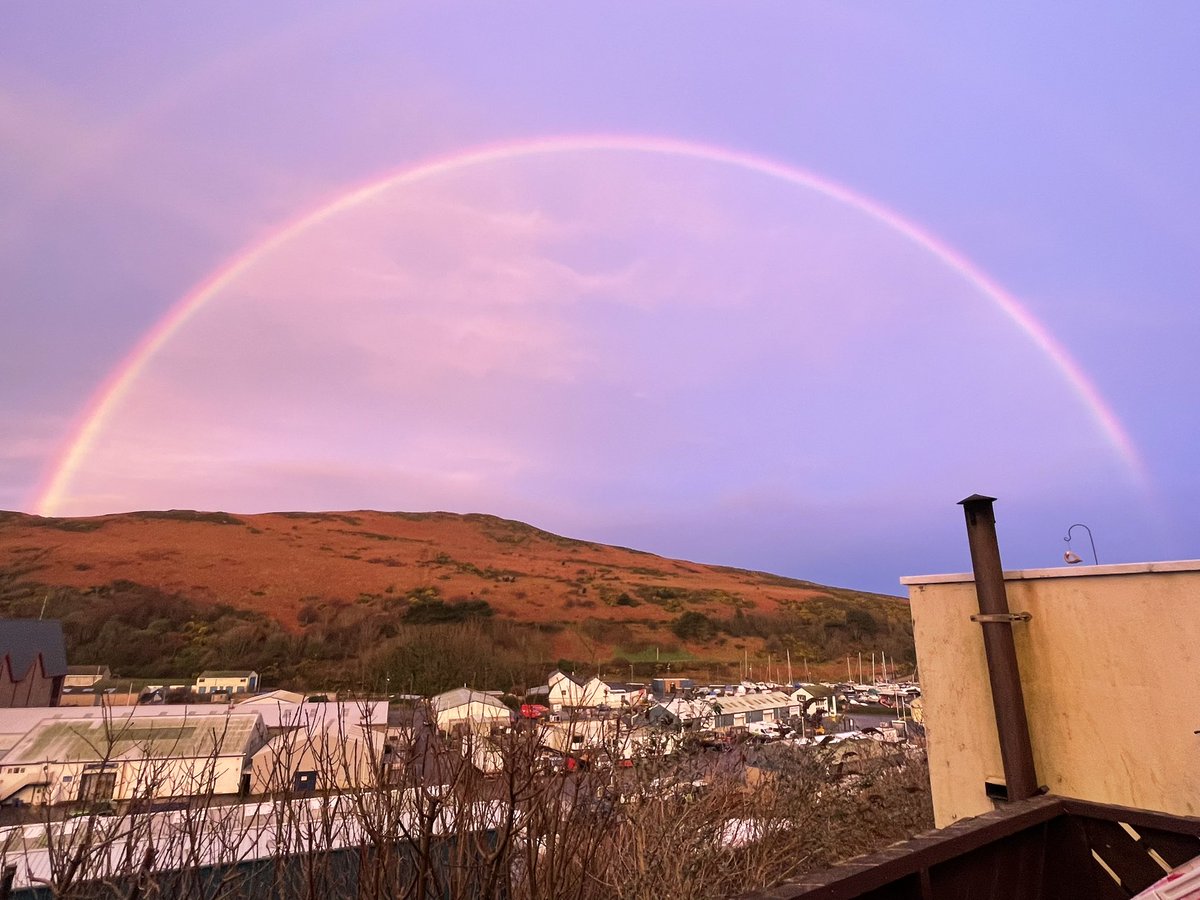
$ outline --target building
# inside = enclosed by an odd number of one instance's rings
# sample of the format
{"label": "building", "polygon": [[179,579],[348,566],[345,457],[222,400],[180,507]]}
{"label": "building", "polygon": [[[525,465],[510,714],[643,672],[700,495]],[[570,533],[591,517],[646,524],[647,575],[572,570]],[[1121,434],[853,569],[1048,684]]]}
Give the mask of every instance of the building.
{"label": "building", "polygon": [[279,704],[293,706],[305,702],[305,694],[279,689],[273,691],[237,699],[238,705]]}
{"label": "building", "polygon": [[826,714],[837,715],[837,698],[836,693],[832,688],[819,684],[800,684],[790,694],[791,699],[800,706],[802,712],[810,713],[820,711]]}
{"label": "building", "polygon": [[0,620],[0,652],[3,656],[3,664],[0,668],[0,707],[52,707],[58,705],[68,670],[61,623],[55,620],[12,620]]}
{"label": "building", "polygon": [[[132,706],[144,701],[143,698],[151,696],[154,692],[147,692],[142,681],[116,681],[108,679],[84,686],[64,686],[58,706]],[[157,702],[162,702],[161,697]]]}
{"label": "building", "polygon": [[111,672],[108,666],[94,665],[87,666],[69,666],[64,681],[64,688],[81,688],[92,687],[101,681],[111,678]]}
{"label": "building", "polygon": [[[283,792],[330,791],[377,786],[391,759],[384,749],[388,717],[386,702],[340,703],[295,703],[288,705],[276,699],[281,715],[268,729],[272,736],[265,745],[255,752],[251,761],[251,793],[274,794]],[[239,711],[260,708],[265,704],[247,703],[236,706]]]}
{"label": "building", "polygon": [[1195,674],[1200,628],[1194,601],[1200,589],[1200,560],[1002,571],[991,498],[975,494],[963,501],[974,573],[907,577],[922,691],[936,831],[771,888],[756,900],[881,900],[904,897],[950,900],[967,896],[1015,900],[1093,900],[1097,898],[1195,896],[1200,855],[1200,787],[1194,778],[1198,728],[1193,716],[1200,694]]}
{"label": "building", "polygon": [[447,734],[457,728],[473,731],[487,732],[498,726],[507,727],[513,723],[514,712],[494,695],[477,691],[464,687],[445,692],[432,698],[430,702],[437,729]]}
{"label": "building", "polygon": [[201,673],[197,679],[193,689],[197,695],[209,695],[216,694],[229,696],[237,694],[250,693],[257,693],[259,686],[259,676],[257,672],[240,670],[209,670]]}
{"label": "building", "polygon": [[[1029,619],[1004,626],[1013,630],[1036,779],[1053,794],[1179,815],[1200,816],[1200,782],[1194,777],[1200,748],[1200,681],[1195,677],[1200,631],[1195,599],[1200,595],[1200,560],[1006,571],[1002,578],[1010,610]],[[906,577],[914,622],[936,823],[941,826],[994,809],[994,794],[1004,786],[1004,772],[980,624],[970,618],[979,611],[973,574]]]}
{"label": "building", "polygon": [[[38,711],[42,716],[0,716],[0,725],[11,742],[0,759],[0,803],[53,804],[72,801],[99,802],[137,798],[156,799],[243,793],[249,788],[248,764],[252,753],[268,739],[261,717],[255,714],[196,715],[183,708],[156,708],[153,715],[137,714],[135,706],[124,711],[86,708]],[[23,733],[13,736],[14,727]]]}
{"label": "building", "polygon": [[556,713],[566,709],[597,706],[600,702],[594,685],[590,685],[587,679],[579,679],[555,669],[548,678],[548,705]]}
{"label": "building", "polygon": [[676,742],[673,737],[643,725],[631,726],[617,716],[602,718],[584,718],[561,722],[545,723],[540,727],[539,740],[543,747],[560,755],[602,764],[613,764],[650,751],[666,753],[672,752]]}
{"label": "building", "polygon": [[644,702],[647,696],[645,685],[603,680],[597,675],[583,681],[555,669],[548,678],[548,701],[551,709],[555,712],[566,710],[606,707],[611,708],[637,705]]}
{"label": "building", "polygon": [[699,731],[711,729],[715,723],[715,715],[712,702],[704,700],[688,700],[674,696],[671,700],[653,705],[646,713],[646,718],[649,723],[657,726],[681,730],[692,730]]}
{"label": "building", "polygon": [[715,725],[717,730],[744,727],[755,722],[772,723],[787,723],[792,717],[801,714],[801,704],[781,691],[771,691],[763,693],[750,693],[728,697],[721,697],[711,703],[716,716]]}
{"label": "building", "polygon": [[651,685],[651,691],[656,698],[664,698],[668,696],[690,693],[694,688],[694,682],[691,678],[671,677],[652,678]]}

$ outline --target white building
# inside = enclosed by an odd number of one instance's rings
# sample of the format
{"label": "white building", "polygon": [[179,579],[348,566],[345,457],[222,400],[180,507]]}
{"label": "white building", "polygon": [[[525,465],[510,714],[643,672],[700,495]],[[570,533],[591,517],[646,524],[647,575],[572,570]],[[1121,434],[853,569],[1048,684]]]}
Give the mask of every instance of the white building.
{"label": "white building", "polygon": [[549,691],[548,702],[551,709],[555,712],[572,709],[608,707],[635,706],[645,701],[647,694],[645,685],[632,685],[615,681],[605,681],[596,676],[582,681],[556,669],[548,678]]}
{"label": "white building", "polygon": [[705,730],[711,729],[715,723],[715,713],[711,702],[704,700],[688,700],[676,697],[664,703],[655,704],[647,713],[648,718],[652,723],[665,725],[682,729]]}
{"label": "white building", "polygon": [[291,691],[279,689],[273,691],[237,699],[235,701],[241,705],[252,704],[271,704],[282,703],[288,705],[296,705],[305,702],[305,695]]}
{"label": "white building", "polygon": [[780,691],[770,691],[763,693],[751,693],[730,697],[717,698],[712,704],[713,710],[716,715],[715,725],[718,730],[743,727],[755,722],[773,723],[778,722],[786,723],[792,716],[800,715],[802,704]]}
{"label": "white building", "polygon": [[63,682],[63,687],[80,688],[92,687],[99,682],[111,677],[111,670],[106,666],[94,665],[96,666],[68,666],[66,675]]}
{"label": "white building", "polygon": [[445,692],[432,698],[430,702],[437,728],[447,734],[458,726],[471,731],[489,732],[493,727],[510,725],[515,717],[513,711],[493,695],[463,687]]}
{"label": "white building", "polygon": [[[371,787],[379,785],[384,768],[390,761],[385,752],[387,701],[355,703],[295,703],[288,707],[281,703],[277,721],[269,729],[272,735],[266,745],[254,753],[250,766],[252,774],[250,789],[255,794]],[[262,708],[263,704],[239,705],[238,709]]]}
{"label": "white building", "polygon": [[194,692],[199,695],[224,694],[228,695],[257,692],[259,683],[259,676],[257,672],[246,670],[210,670],[201,673],[194,686]]}
{"label": "white building", "polygon": [[186,707],[146,707],[147,713],[122,715],[122,708],[81,708],[20,711],[43,713],[38,717],[8,715],[16,710],[0,712],[0,728],[6,751],[0,759],[0,803],[48,803],[181,797],[244,792],[248,787],[250,757],[269,737],[260,715],[226,712],[222,715],[194,714]]}

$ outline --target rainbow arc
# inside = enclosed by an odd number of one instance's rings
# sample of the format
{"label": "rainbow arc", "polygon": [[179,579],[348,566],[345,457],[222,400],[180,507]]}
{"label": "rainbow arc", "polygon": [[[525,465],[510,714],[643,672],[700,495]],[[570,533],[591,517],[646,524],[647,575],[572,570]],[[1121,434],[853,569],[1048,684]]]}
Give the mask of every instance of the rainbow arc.
{"label": "rainbow arc", "polygon": [[1050,331],[1024,306],[971,261],[914,222],[870,198],[826,178],[776,160],[711,145],[658,137],[614,135],[584,135],[552,137],[491,145],[430,160],[389,173],[343,193],[333,199],[286,222],[262,240],[239,253],[178,301],[136,344],[99,387],[79,417],[69,439],[37,491],[32,507],[42,515],[54,515],[67,493],[73,475],[81,467],[111,413],[117,408],[154,356],[208,303],[266,256],[317,225],[400,186],[478,166],[516,159],[566,153],[607,151],[656,154],[700,160],[736,167],[818,193],[881,223],[929,253],[964,280],[1010,319],[1052,363],[1089,413],[1125,467],[1141,485],[1146,480],[1139,454],[1119,419],[1085,371]]}

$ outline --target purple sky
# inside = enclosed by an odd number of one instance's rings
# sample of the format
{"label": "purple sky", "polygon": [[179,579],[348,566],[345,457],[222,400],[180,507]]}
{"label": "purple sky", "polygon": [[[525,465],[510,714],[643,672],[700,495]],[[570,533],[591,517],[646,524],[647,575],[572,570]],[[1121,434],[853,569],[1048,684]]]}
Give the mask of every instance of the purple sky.
{"label": "purple sky", "polygon": [[[1009,6],[997,10],[687,2],[637,6],[405,4],[404,8],[294,4],[5,4],[0,27],[0,507],[69,515],[173,506],[234,510],[382,508],[495,512],[577,537],[893,593],[899,576],[969,567],[957,499],[978,491],[997,495],[1003,555],[1010,568],[1060,564],[1068,524],[1090,524],[1102,562],[1200,556],[1197,372],[1200,219],[1200,78],[1192,51],[1200,15],[1194,4]],[[244,262],[149,353],[57,480],[53,477],[104,388],[170,311],[240,257]],[[1030,332],[910,231],[920,229],[1002,288],[1074,361],[1102,400],[1091,406]],[[384,176],[495,146],[531,147],[544,138],[565,138],[552,153],[527,149],[399,179],[246,257],[285,226]],[[1131,465],[1097,415],[1107,410],[1128,435],[1141,462]],[[687,155],[663,152],[666,141],[696,148]]]}

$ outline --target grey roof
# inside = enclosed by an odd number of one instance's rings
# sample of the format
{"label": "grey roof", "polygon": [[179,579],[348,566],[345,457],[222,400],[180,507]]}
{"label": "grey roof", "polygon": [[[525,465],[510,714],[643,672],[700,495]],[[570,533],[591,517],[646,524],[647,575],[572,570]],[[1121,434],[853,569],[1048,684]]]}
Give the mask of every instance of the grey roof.
{"label": "grey roof", "polygon": [[246,755],[261,721],[258,716],[232,714],[224,717],[178,715],[167,717],[108,718],[44,719],[23,737],[4,758],[5,764],[148,757],[202,758],[212,756]]}
{"label": "grey roof", "polygon": [[200,673],[199,678],[248,678],[258,674],[252,670],[207,670]]}
{"label": "grey roof", "polygon": [[510,709],[496,697],[489,694],[467,688],[457,688],[435,696],[430,701],[435,713],[474,702],[502,709],[511,713]]}
{"label": "grey roof", "polygon": [[645,685],[628,683],[619,681],[606,681],[602,682],[611,690],[617,692],[622,692],[635,693],[645,689]]}
{"label": "grey roof", "polygon": [[781,709],[799,705],[786,694],[776,691],[772,691],[764,694],[750,694],[716,698],[713,702],[713,706],[718,707],[721,714],[731,714],[770,709]]}
{"label": "grey roof", "polygon": [[66,676],[68,670],[61,622],[57,620],[9,619],[0,621],[0,652],[7,661],[13,680],[21,680],[26,676],[40,655],[44,674],[48,677]]}

